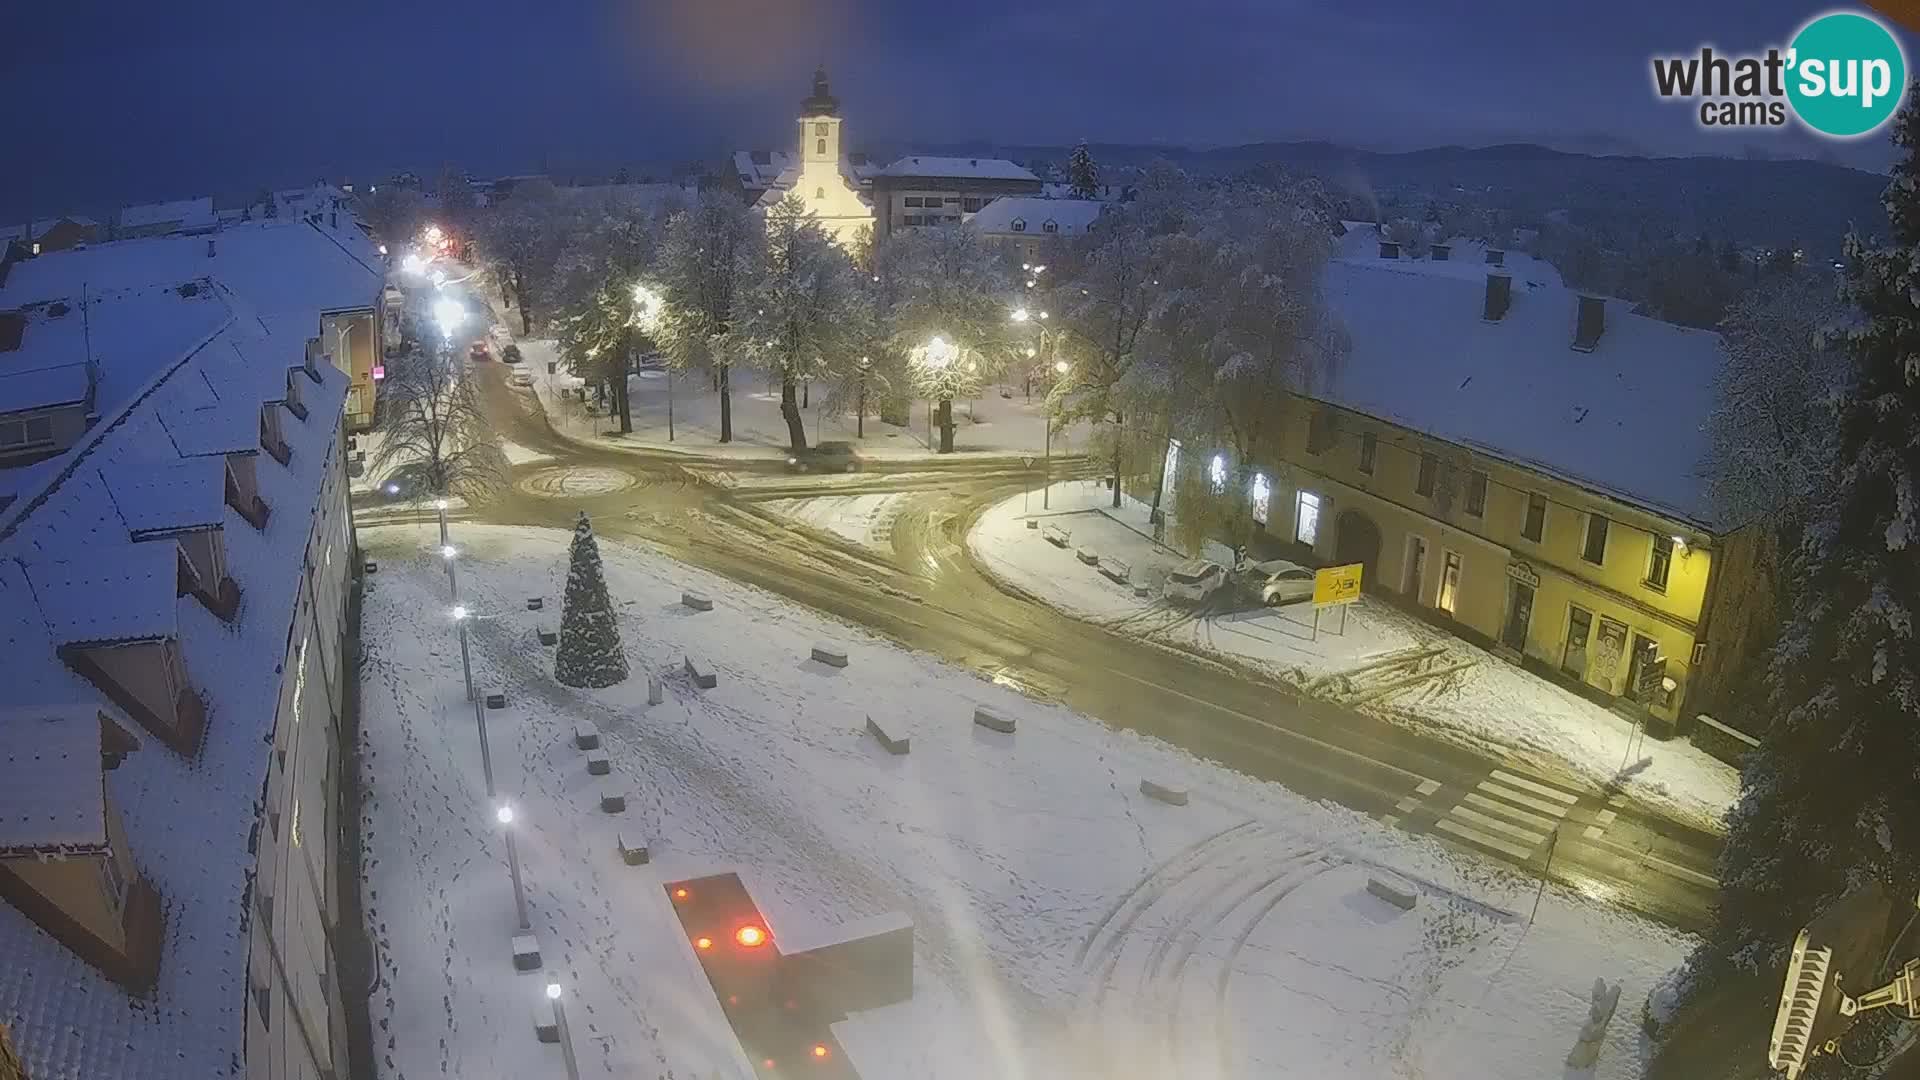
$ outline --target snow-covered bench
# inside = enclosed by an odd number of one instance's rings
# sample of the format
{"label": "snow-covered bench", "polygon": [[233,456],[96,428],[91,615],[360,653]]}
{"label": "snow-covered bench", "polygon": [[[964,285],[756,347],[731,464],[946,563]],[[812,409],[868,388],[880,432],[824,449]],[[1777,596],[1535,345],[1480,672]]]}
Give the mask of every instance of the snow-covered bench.
{"label": "snow-covered bench", "polygon": [[990,709],[983,707],[976,707],[973,714],[973,721],[975,725],[1004,734],[1013,734],[1016,729],[1016,722],[1014,718],[1002,716]]}
{"label": "snow-covered bench", "polygon": [[697,661],[692,656],[685,656],[683,663],[683,669],[688,678],[700,689],[711,689],[717,686],[717,675],[706,665]]}
{"label": "snow-covered bench", "polygon": [[1070,531],[1056,525],[1048,524],[1042,530],[1043,539],[1055,546],[1064,549],[1071,544],[1071,535]]}
{"label": "snow-covered bench", "polygon": [[485,698],[485,706],[489,709],[504,709],[506,701],[506,697],[503,691],[486,691]]}
{"label": "snow-covered bench", "polygon": [[909,736],[895,737],[869,715],[866,719],[866,729],[890,754],[903,755],[910,753],[911,740]]}
{"label": "snow-covered bench", "polygon": [[1150,798],[1170,805],[1183,806],[1188,805],[1189,797],[1187,789],[1163,784],[1143,778],[1140,785],[1140,792]]}
{"label": "snow-covered bench", "polygon": [[848,656],[844,647],[826,642],[815,642],[811,648],[811,659],[822,664],[838,668],[845,668],[848,664]]}
{"label": "snow-covered bench", "polygon": [[1078,561],[1089,566],[1098,566],[1100,559],[1098,553],[1089,548],[1081,547],[1075,549],[1075,556]]}
{"label": "snow-covered bench", "polygon": [[526,609],[532,611],[538,611],[543,609],[543,597],[537,596],[526,598]]}
{"label": "snow-covered bench", "polygon": [[1099,564],[1099,570],[1102,575],[1118,584],[1126,585],[1129,581],[1132,569],[1130,563],[1110,557],[1103,557]]}

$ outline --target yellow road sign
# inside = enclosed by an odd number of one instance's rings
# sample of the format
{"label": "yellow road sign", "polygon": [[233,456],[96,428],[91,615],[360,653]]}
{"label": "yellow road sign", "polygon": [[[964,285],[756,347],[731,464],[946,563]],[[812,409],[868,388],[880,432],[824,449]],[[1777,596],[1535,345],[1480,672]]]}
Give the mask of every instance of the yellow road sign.
{"label": "yellow road sign", "polygon": [[1357,563],[1318,569],[1315,574],[1313,601],[1315,607],[1333,606],[1352,602],[1360,597],[1363,564]]}

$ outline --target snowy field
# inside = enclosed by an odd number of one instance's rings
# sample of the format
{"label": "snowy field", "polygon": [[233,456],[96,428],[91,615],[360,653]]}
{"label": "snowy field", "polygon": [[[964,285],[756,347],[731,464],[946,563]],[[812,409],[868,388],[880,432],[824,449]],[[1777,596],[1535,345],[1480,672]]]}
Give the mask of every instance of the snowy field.
{"label": "snowy field", "polygon": [[[848,1018],[833,1031],[865,1078],[1069,1077],[1532,1078],[1562,1075],[1597,976],[1626,984],[1596,1076],[1639,1077],[1645,1050],[1633,1019],[1651,983],[1683,955],[1686,939],[1550,889],[1530,926],[1533,885],[1492,864],[1217,767],[875,640],[806,610],[647,552],[600,542],[634,678],[604,692],[559,687],[535,630],[557,624],[569,533],[459,524],[462,600],[473,610],[476,683],[505,690],[507,707],[485,712],[498,791],[513,802],[532,920],[548,973],[569,988],[568,1016],[584,1077],[751,1077],[661,885],[705,873],[740,870],[777,940],[818,937],[849,921],[894,912],[912,919],[916,943],[913,999]],[[506,861],[481,776],[473,710],[462,700],[460,657],[433,528],[397,525],[361,530],[371,574],[364,607],[363,754],[367,780],[365,901],[378,941],[382,982],[372,1002],[382,1077],[560,1075],[559,1051],[534,1037],[543,974],[516,974],[508,950],[515,923]],[[1414,883],[1418,905],[1404,912],[1365,891],[1382,867]],[[582,722],[600,732],[613,774],[591,778],[571,735]],[[914,740],[909,756],[890,756],[862,730],[869,715]],[[1144,778],[1191,790],[1189,806],[1165,806],[1139,793]],[[702,692],[678,673],[684,655],[710,663],[719,684]],[[616,839],[651,842],[652,865],[630,867],[615,857]],[[813,642],[844,645],[851,665],[838,670],[807,659]],[[1009,736],[970,723],[975,704],[1018,722]],[[595,797],[605,789],[629,795],[625,814],[602,815]],[[715,609],[699,614],[679,605],[682,588],[704,590]],[[646,674],[665,674],[665,702],[648,707]]]}
{"label": "snowy field", "polygon": [[912,493],[890,492],[850,495],[831,495],[803,498],[766,500],[759,505],[801,524],[837,535],[855,543],[880,549],[890,549],[893,523]]}
{"label": "snowy field", "polygon": [[[697,375],[675,375],[670,381],[665,371],[643,371],[629,377],[632,434],[607,437],[617,426],[617,417],[587,415],[578,400],[560,400],[559,391],[579,387],[580,380],[563,372],[548,376],[545,364],[557,358],[552,340],[528,338],[518,342],[534,379],[534,388],[552,424],[569,435],[703,455],[776,456],[790,445],[787,426],[781,414],[779,384],[768,386],[754,371],[735,371],[732,416],[734,443],[719,444],[718,398],[707,380]],[[1040,396],[1028,402],[1015,386],[1007,399],[994,387],[976,401],[957,401],[954,406],[956,454],[1041,455],[1046,437]],[[839,440],[853,442],[866,457],[902,459],[929,456],[926,401],[913,402],[907,427],[886,424],[870,415],[861,438],[853,415],[822,416],[825,390],[816,386],[820,393],[802,413],[808,442]],[[1085,425],[1053,437],[1053,451],[1066,454],[1084,442]],[[671,383],[674,439],[669,440],[668,398]]]}
{"label": "snowy field", "polygon": [[[1411,694],[1388,695],[1357,705],[1379,715],[1433,731],[1447,738],[1554,772],[1568,770],[1593,784],[1604,784],[1628,768],[1625,791],[1648,806],[1702,827],[1720,830],[1739,789],[1738,771],[1685,741],[1661,742],[1637,736],[1628,720],[1396,609],[1363,599],[1346,613],[1323,612],[1316,630],[1310,605],[1199,616],[1160,600],[1160,583],[1181,557],[1153,543],[1138,504],[1128,504],[1115,519],[1103,509],[1109,496],[1094,483],[1068,482],[1054,485],[1051,511],[1041,511],[1037,497],[1013,497],[985,512],[968,538],[971,551],[993,575],[1068,613],[1180,646],[1197,648],[1258,665],[1278,677],[1332,695],[1326,678],[1396,654],[1444,649],[1425,662],[1434,669],[1470,665]],[[1144,599],[1077,561],[1074,549],[1082,545],[1133,565],[1133,580],[1150,586]],[[1057,548],[1025,524],[1029,515],[1071,532],[1070,547]]]}

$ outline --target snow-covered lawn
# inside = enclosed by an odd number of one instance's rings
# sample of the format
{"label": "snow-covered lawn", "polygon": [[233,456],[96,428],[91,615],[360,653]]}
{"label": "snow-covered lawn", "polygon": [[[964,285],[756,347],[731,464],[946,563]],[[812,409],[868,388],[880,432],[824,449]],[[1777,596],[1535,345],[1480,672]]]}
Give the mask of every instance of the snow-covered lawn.
{"label": "snow-covered lawn", "polygon": [[[769,387],[756,373],[744,370],[734,372],[732,415],[734,442],[719,444],[719,398],[704,377],[650,370],[629,377],[632,434],[608,437],[618,420],[608,415],[588,416],[578,400],[562,400],[559,391],[579,387],[582,381],[565,373],[564,363],[549,377],[546,363],[557,358],[552,340],[529,338],[518,341],[534,379],[534,389],[553,426],[571,436],[712,456],[773,457],[790,446],[777,383]],[[955,402],[955,444],[957,454],[1042,455],[1046,436],[1040,397],[1027,402],[1019,387],[1011,387],[1011,397],[1000,397],[1000,388],[990,388],[979,400]],[[809,442],[840,440],[854,443],[862,455],[875,458],[929,457],[926,401],[913,402],[908,426],[889,425],[869,415],[862,438],[853,415],[821,416],[825,391],[821,390],[802,413]],[[1065,454],[1084,448],[1086,428],[1082,425],[1053,437],[1053,452]],[[669,437],[668,393],[672,391],[672,441]]]}
{"label": "snow-covered lawn", "polygon": [[[513,802],[532,921],[548,971],[569,988],[568,1018],[585,1076],[751,1076],[661,887],[672,880],[736,869],[751,886],[777,941],[816,937],[847,921],[892,912],[912,919],[916,943],[913,999],[848,1018],[833,1032],[867,1079],[1000,1077],[1559,1077],[1597,976],[1626,982],[1597,1076],[1639,1077],[1644,1049],[1633,1018],[1649,986],[1684,953],[1686,939],[1550,889],[1531,927],[1532,884],[1484,862],[1045,704],[651,552],[600,541],[634,678],[604,692],[559,687],[535,630],[558,623],[568,532],[460,524],[462,601],[473,610],[476,684],[505,690],[507,708],[484,712],[499,793]],[[364,606],[363,751],[367,778],[365,899],[382,961],[373,1010],[383,1077],[559,1075],[559,1052],[532,1031],[544,975],[515,973],[508,948],[516,923],[503,847],[483,785],[473,711],[462,699],[460,656],[433,527],[391,525],[361,532],[372,574]],[[1365,891],[1381,867],[1417,882],[1418,906],[1405,913]],[[613,775],[591,778],[571,734],[581,721],[599,730]],[[889,756],[862,730],[869,715],[914,740],[909,756]],[[1190,789],[1190,806],[1165,806],[1140,794],[1142,778]],[[677,673],[685,655],[712,665],[718,686],[699,691]],[[822,638],[845,646],[851,666],[835,670],[807,659]],[[652,864],[628,867],[615,856],[616,840],[652,842]],[[602,781],[630,797],[625,814],[602,815],[594,798]],[[976,703],[1018,722],[1011,736],[973,725]],[[678,603],[686,587],[706,592],[715,609],[697,614]],[[647,674],[666,675],[666,702],[647,706]]]}
{"label": "snow-covered lawn", "polygon": [[911,494],[903,492],[878,493],[767,500],[760,505],[802,524],[834,534],[856,543],[883,549],[889,548],[893,523]]}
{"label": "snow-covered lawn", "polygon": [[[992,574],[1062,610],[1173,644],[1197,648],[1252,663],[1288,681],[1334,694],[1320,679],[1396,654],[1444,650],[1422,661],[1431,670],[1471,665],[1409,691],[1356,702],[1371,712],[1552,771],[1568,770],[1594,784],[1604,784],[1629,767],[1624,789],[1633,797],[1683,821],[1719,829],[1738,792],[1738,771],[1685,741],[1662,743],[1636,735],[1631,723],[1617,714],[1395,609],[1363,598],[1342,614],[1323,612],[1316,630],[1309,605],[1198,616],[1159,598],[1165,573],[1183,557],[1153,543],[1140,506],[1130,503],[1113,517],[1104,509],[1108,495],[1095,484],[1072,482],[1054,485],[1051,511],[1041,511],[1038,496],[1014,496],[985,512],[969,537],[970,548]],[[1133,565],[1133,580],[1150,586],[1144,598],[1076,560],[1075,549],[1083,545]],[[1059,549],[1025,524],[1029,516],[1071,532],[1070,546]]]}

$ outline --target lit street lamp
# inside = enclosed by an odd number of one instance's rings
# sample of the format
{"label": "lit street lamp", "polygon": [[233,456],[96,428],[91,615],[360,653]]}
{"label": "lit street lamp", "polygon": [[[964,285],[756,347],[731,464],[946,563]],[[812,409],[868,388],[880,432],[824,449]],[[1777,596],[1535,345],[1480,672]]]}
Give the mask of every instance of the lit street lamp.
{"label": "lit street lamp", "polygon": [[503,829],[514,895],[519,928],[525,930],[530,928],[526,902],[512,826],[515,820],[515,813],[510,803],[503,803],[496,809],[496,819]]}
{"label": "lit street lamp", "polygon": [[564,1012],[562,987],[556,982],[549,982],[545,989],[546,995],[553,1004],[555,1023],[569,1080],[579,1080],[579,1073]]}
{"label": "lit street lamp", "polygon": [[467,314],[464,307],[457,300],[442,297],[433,304],[433,317],[441,330],[444,338],[450,341],[454,332],[464,321]]}

